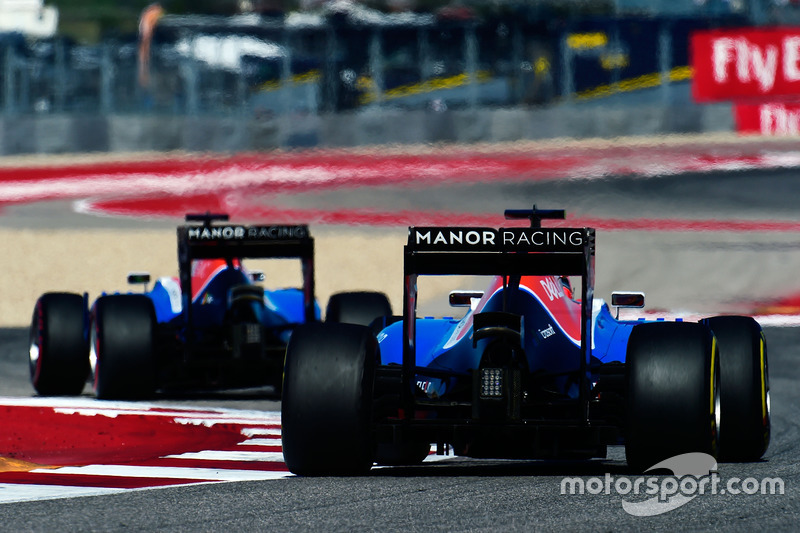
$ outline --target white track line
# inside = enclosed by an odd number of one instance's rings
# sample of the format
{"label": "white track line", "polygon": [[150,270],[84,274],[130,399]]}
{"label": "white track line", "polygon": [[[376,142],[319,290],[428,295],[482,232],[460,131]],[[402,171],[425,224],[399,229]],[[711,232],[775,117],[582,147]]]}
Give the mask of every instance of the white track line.
{"label": "white track line", "polygon": [[165,456],[166,458],[177,459],[187,459],[216,461],[234,461],[257,462],[283,462],[283,456],[282,452],[235,451],[207,450],[197,452],[188,452],[180,454],[170,455]]}
{"label": "white track line", "polygon": [[112,494],[123,492],[136,489],[127,489],[96,487],[75,487],[52,485],[14,484],[0,484],[0,504],[15,503],[33,501],[59,499]]}
{"label": "white track line", "polygon": [[72,467],[63,467],[55,469],[40,469],[32,470],[31,473],[64,474],[107,476],[137,478],[186,479],[205,481],[247,481],[276,479],[287,477],[290,473],[284,472],[245,470],[234,470],[215,468],[158,467],[153,466],[111,465],[100,464]]}

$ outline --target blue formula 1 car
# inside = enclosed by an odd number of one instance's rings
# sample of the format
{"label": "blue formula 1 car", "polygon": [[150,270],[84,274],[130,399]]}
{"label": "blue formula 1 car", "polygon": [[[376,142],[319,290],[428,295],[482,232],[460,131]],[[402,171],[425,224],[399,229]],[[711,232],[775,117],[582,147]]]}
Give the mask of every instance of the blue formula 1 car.
{"label": "blue formula 1 car", "polygon": [[[483,458],[560,459],[606,457],[608,445],[624,445],[628,464],[641,470],[669,457],[686,452],[704,452],[724,460],[755,461],[766,452],[770,435],[769,392],[765,338],[759,323],[747,316],[718,316],[699,321],[620,320],[603,301],[594,299],[595,231],[590,228],[541,228],[542,218],[564,218],[564,211],[534,210],[506,211],[509,218],[530,218],[530,228],[442,227],[411,227],[405,251],[403,316],[379,319],[371,327],[325,323],[299,328],[287,347],[282,402],[283,455],[290,470],[299,475],[351,475],[366,472],[373,464],[408,465],[422,462],[434,444],[438,453]],[[451,275],[494,276],[485,292],[451,292],[450,304],[469,306],[463,318],[417,318],[417,277]],[[614,293],[612,305],[638,308],[644,305],[643,293]],[[581,278],[580,296],[573,294],[570,279]]]}
{"label": "blue formula 1 car", "polygon": [[[314,275],[314,241],[305,225],[269,225],[249,226],[226,224],[227,215],[187,215],[187,224],[177,228],[179,277],[160,277],[149,291],[150,274],[130,274],[128,282],[146,284],[144,293],[102,294],[90,307],[87,294],[45,293],[36,302],[30,330],[30,373],[33,386],[40,395],[80,395],[88,379],[99,399],[148,397],[157,391],[201,390],[273,386],[280,392],[285,346],[298,325],[319,322],[321,313],[315,298]],[[328,303],[325,320],[367,325],[377,317],[392,313],[387,296],[376,292],[345,292],[332,295]],[[242,261],[247,258],[300,259],[303,287],[266,290],[260,284],[264,274],[247,270]]]}

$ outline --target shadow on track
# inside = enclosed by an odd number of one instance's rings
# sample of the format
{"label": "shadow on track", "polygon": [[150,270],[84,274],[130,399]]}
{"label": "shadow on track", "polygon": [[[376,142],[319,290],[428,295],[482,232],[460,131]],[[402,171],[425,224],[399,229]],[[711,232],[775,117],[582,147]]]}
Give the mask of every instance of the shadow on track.
{"label": "shadow on track", "polygon": [[585,476],[624,475],[633,473],[624,461],[612,460],[586,460],[582,461],[568,460],[561,461],[525,460],[483,460],[454,457],[453,459],[407,467],[375,467],[369,472],[369,477],[390,477],[395,478],[418,477],[508,477],[529,476],[546,477]]}

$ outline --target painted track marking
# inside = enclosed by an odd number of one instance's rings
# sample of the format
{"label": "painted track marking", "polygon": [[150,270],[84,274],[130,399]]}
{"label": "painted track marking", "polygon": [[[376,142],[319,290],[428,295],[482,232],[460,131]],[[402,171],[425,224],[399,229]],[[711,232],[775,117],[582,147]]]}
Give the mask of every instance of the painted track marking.
{"label": "painted track marking", "polygon": [[[280,439],[280,413],[241,410],[168,407],[141,403],[107,402],[82,397],[78,398],[0,398],[0,416],[4,430],[0,437],[6,459],[0,462],[0,503],[83,496],[200,483],[281,479],[290,475],[283,461]],[[40,431],[43,424],[49,428],[46,436]]]}
{"label": "painted track marking", "polygon": [[[583,180],[602,179],[613,174],[642,178],[698,172],[788,168],[800,167],[800,152],[792,145],[701,142],[696,140],[673,144],[581,146],[545,147],[503,145],[489,149],[458,147],[403,153],[389,150],[383,153],[341,150],[316,150],[307,152],[239,154],[231,156],[200,155],[136,161],[32,167],[0,167],[0,206],[49,200],[73,201],[75,211],[100,215],[146,217],[182,217],[187,211],[223,211],[236,218],[300,220],[317,224],[359,224],[389,226],[439,222],[445,216],[437,212],[358,210],[288,210],[258,202],[276,192],[291,193],[384,185],[426,185],[453,182],[531,181],[572,179]],[[621,229],[649,231],[703,231],[725,229],[732,231],[799,231],[800,221],[650,220],[570,219],[570,223],[590,225],[606,230]],[[463,212],[446,214],[446,223],[468,224],[472,219],[497,220],[497,215],[471,215]]]}

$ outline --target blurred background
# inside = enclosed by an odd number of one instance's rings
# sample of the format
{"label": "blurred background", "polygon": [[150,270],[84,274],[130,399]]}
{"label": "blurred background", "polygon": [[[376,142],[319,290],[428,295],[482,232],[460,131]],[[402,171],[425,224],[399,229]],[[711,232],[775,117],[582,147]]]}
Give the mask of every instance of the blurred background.
{"label": "blurred background", "polygon": [[487,142],[564,137],[574,138],[650,134],[726,132],[734,129],[730,104],[697,105],[691,99],[688,35],[698,29],[784,25],[800,22],[800,0],[193,0],[163,0],[159,5],[139,0],[0,0],[0,154],[188,149],[213,151],[422,142]]}

